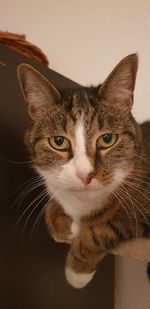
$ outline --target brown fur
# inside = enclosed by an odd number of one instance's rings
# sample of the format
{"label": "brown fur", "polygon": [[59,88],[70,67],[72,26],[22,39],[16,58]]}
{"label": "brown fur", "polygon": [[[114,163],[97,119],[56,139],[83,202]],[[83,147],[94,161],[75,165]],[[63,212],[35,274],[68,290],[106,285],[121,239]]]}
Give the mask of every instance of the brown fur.
{"label": "brown fur", "polygon": [[[96,212],[91,212],[89,216],[81,218],[79,235],[71,242],[71,246],[67,258],[67,267],[77,273],[90,273],[94,271],[103,257],[108,254],[113,247],[117,246],[119,242],[138,237],[149,237],[150,233],[149,217],[150,205],[149,207],[150,187],[149,181],[150,171],[150,149],[149,145],[150,135],[150,122],[144,124],[140,127],[136,122],[131,113],[131,109],[133,102],[133,94],[135,83],[137,67],[137,55],[130,55],[122,60],[101,86],[88,88],[84,87],[74,90],[67,90],[59,93],[53,86],[29,66],[23,65],[19,66],[19,78],[21,82],[23,92],[28,105],[28,109],[30,117],[30,125],[26,134],[26,143],[33,160],[35,160],[35,166],[42,166],[45,170],[50,166],[60,166],[72,158],[74,154],[74,127],[83,110],[84,110],[84,122],[86,131],[87,145],[87,154],[94,169],[93,176],[102,183],[106,185],[112,181],[113,169],[120,165],[125,171],[129,169],[130,173],[122,184],[115,189],[114,194],[109,195],[104,208]],[[68,238],[72,221],[70,217],[65,214],[61,206],[53,200],[46,209],[46,223],[51,234],[56,240],[68,242]],[[72,149],[68,152],[61,152],[51,149],[48,143],[48,138],[55,135],[62,135],[68,137],[72,144]],[[102,151],[95,151],[95,145],[96,141],[99,136],[110,131],[118,135],[118,140],[114,146],[109,149]],[[30,98],[30,92],[34,83],[34,76],[38,81],[37,88],[44,86],[48,91],[48,95],[45,94],[45,102],[36,102],[36,109],[34,110],[35,103],[34,97]]]}

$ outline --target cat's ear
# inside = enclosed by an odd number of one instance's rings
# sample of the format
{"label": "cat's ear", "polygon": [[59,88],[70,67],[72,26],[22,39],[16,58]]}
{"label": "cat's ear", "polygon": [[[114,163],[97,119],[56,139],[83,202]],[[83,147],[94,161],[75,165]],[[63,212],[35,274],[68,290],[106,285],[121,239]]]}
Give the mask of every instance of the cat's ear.
{"label": "cat's ear", "polygon": [[132,54],[122,59],[118,65],[117,65],[104,82],[101,87],[99,91],[99,95],[107,101],[114,103],[117,102],[120,104],[123,104],[124,108],[131,109],[133,102],[133,94],[135,85],[137,69],[138,69],[138,58],[137,54]]}
{"label": "cat's ear", "polygon": [[28,113],[31,119],[34,120],[38,119],[41,114],[46,107],[50,106],[50,104],[54,103],[59,97],[60,99],[60,95],[57,89],[40,73],[31,66],[27,64],[21,63],[17,68],[17,73],[18,77],[24,97],[28,107]]}

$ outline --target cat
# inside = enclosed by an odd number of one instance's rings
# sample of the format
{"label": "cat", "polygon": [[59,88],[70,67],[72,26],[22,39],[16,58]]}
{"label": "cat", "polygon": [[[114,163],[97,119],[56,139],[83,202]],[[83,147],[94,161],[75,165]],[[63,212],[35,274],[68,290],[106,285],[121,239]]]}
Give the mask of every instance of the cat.
{"label": "cat", "polygon": [[18,77],[27,106],[29,118],[29,124],[25,136],[25,141],[32,159],[34,168],[43,177],[50,200],[45,212],[46,224],[51,235],[57,241],[69,243],[70,247],[67,257],[65,272],[67,280],[74,288],[81,288],[90,282],[100,261],[115,247],[121,242],[138,237],[150,237],[149,215],[150,207],[149,191],[150,187],[149,179],[150,173],[150,149],[149,145],[150,135],[150,122],[146,122],[139,126],[131,113],[138,63],[138,54],[131,54],[120,61],[102,84],[95,87],[81,87],[74,89],[59,90],[37,71],[27,64],[20,64],[17,71]]}

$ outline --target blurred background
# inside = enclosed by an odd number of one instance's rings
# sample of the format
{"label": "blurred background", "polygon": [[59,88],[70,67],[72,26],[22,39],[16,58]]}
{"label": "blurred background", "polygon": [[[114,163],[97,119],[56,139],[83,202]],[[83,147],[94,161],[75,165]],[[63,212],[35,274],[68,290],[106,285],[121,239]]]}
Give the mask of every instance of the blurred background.
{"label": "blurred background", "polygon": [[[47,56],[49,60],[51,69],[71,79],[76,82],[84,85],[97,84],[102,82],[115,65],[125,56],[131,53],[137,52],[139,56],[139,69],[136,86],[135,95],[135,103],[133,112],[137,120],[141,122],[150,118],[150,104],[149,102],[150,92],[149,82],[150,70],[150,1],[148,0],[86,0],[55,0],[26,0],[25,2],[21,0],[5,1],[0,0],[1,9],[0,12],[0,30],[13,32],[26,35],[28,40],[40,47]],[[150,305],[149,286],[145,273],[145,267],[144,263],[125,258],[116,258],[115,267],[115,284],[116,288],[115,297],[115,309],[135,309],[148,309]],[[100,299],[96,301],[101,305],[101,297],[99,292]]]}

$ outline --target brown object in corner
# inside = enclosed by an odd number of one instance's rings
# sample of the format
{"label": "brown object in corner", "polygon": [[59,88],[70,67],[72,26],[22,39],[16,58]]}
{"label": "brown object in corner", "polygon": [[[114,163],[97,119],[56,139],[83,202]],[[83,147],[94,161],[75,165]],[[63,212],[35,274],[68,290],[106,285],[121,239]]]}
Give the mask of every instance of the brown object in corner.
{"label": "brown object in corner", "polygon": [[39,48],[33,44],[27,41],[26,42],[26,37],[25,35],[21,35],[15,34],[8,32],[1,32],[0,30],[0,43],[9,47],[13,49],[22,55],[32,59],[38,62],[40,62],[48,66],[49,63],[47,58],[40,48]]}

